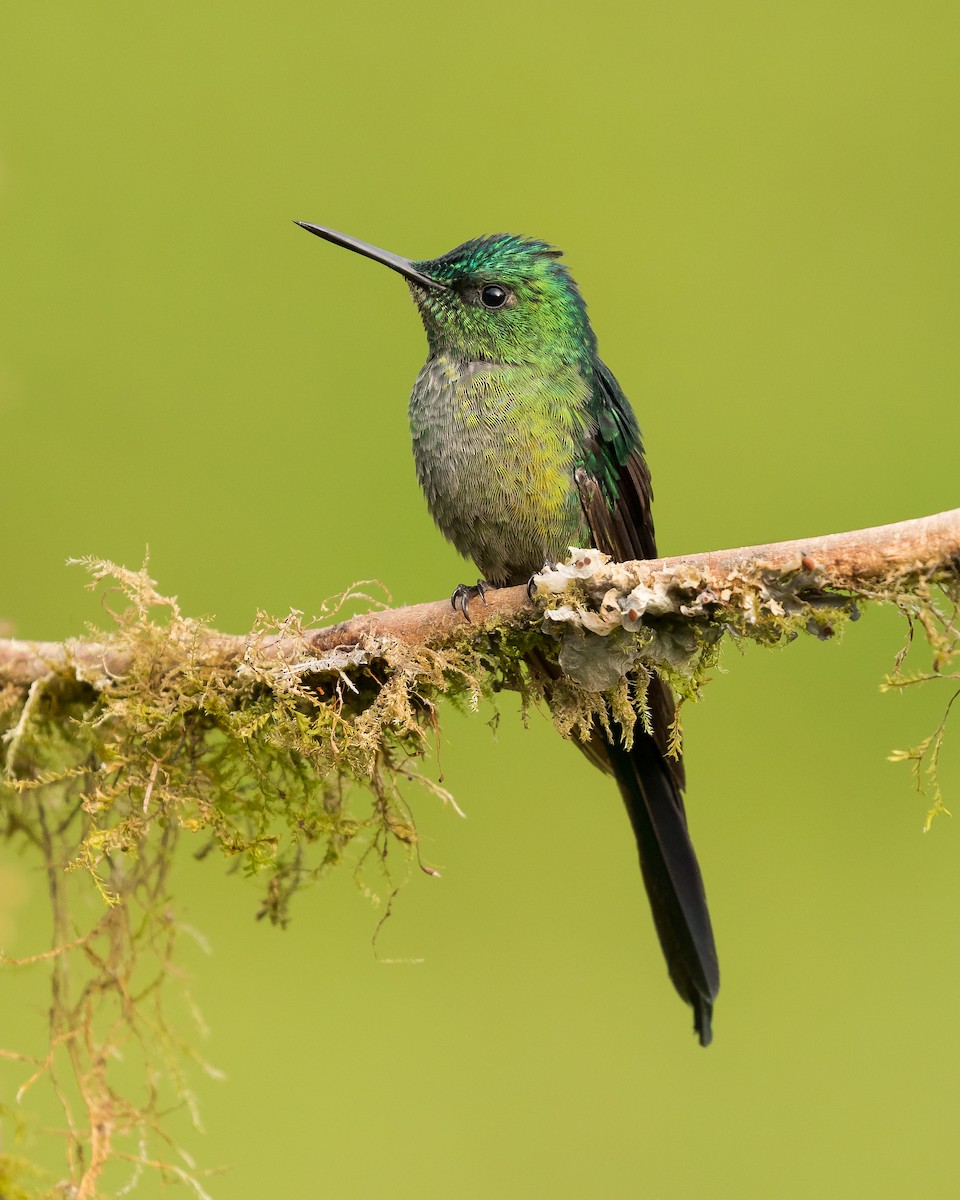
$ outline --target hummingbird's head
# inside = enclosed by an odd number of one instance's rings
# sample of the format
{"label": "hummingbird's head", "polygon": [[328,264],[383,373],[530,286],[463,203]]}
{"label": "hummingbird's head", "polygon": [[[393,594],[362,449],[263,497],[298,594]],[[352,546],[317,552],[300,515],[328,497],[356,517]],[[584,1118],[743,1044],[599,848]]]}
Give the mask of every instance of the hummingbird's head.
{"label": "hummingbird's head", "polygon": [[560,259],[561,252],[545,242],[503,233],[474,239],[437,258],[415,261],[387,252],[325,227],[298,222],[311,233],[376,260],[405,276],[422,317],[432,353],[446,353],[470,360],[520,364],[576,361],[595,352],[596,343],[579,290]]}
{"label": "hummingbird's head", "polygon": [[410,289],[420,311],[432,351],[447,352],[470,359],[517,364],[575,360],[595,351],[596,345],[579,289],[560,259],[561,251],[544,242],[508,234],[499,234],[471,240],[438,258],[416,262],[414,267],[427,278],[445,285],[441,290],[410,279]]}

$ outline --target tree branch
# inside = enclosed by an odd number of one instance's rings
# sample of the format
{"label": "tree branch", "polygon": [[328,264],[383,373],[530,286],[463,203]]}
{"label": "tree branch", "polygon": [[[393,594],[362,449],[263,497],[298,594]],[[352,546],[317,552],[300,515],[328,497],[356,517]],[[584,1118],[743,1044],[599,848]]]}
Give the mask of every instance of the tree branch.
{"label": "tree branch", "polygon": [[[606,563],[604,556],[581,557],[573,573],[550,572],[538,577],[543,591],[558,593],[572,574],[596,597],[613,587],[623,596],[638,588],[658,593],[658,616],[667,611],[683,613],[692,593],[718,604],[728,602],[732,583],[769,589],[771,583],[791,581],[793,593],[815,589],[870,596],[907,590],[920,581],[932,582],[960,572],[960,507],[939,514],[872,528],[815,537],[631,563]],[[294,664],[309,657],[366,645],[372,640],[395,639],[414,645],[442,645],[465,635],[536,611],[523,586],[492,590],[484,604],[476,600],[471,607],[471,627],[468,632],[462,616],[445,600],[363,614],[337,624],[291,636],[286,633],[257,638],[203,630],[191,648],[191,666],[222,666],[245,659],[255,641],[258,663]],[[0,682],[23,687],[53,672],[123,674],[131,659],[130,648],[107,641],[32,642],[0,638]]]}
{"label": "tree branch", "polygon": [[[49,1049],[20,1092],[46,1075],[67,1112],[68,1152],[81,1193],[123,1137],[167,1139],[162,1114],[191,1102],[175,1060],[181,1046],[163,1017],[163,986],[171,980],[177,921],[164,901],[175,850],[188,838],[200,859],[213,850],[267,877],[260,915],[284,925],[296,891],[340,864],[349,865],[365,892],[393,901],[396,860],[437,874],[422,858],[408,784],[453,801],[417,764],[436,734],[439,698],[473,707],[502,688],[517,688],[527,705],[544,698],[558,732],[585,742],[593,729],[615,722],[626,737],[644,716],[645,684],[655,672],[683,699],[697,697],[727,639],[779,645],[803,632],[827,638],[866,601],[895,604],[931,648],[931,668],[902,675],[903,649],[885,686],[900,687],[928,679],[949,680],[953,694],[934,733],[895,758],[911,762],[918,791],[928,790],[928,822],[944,808],[937,773],[946,720],[960,683],[960,508],[948,513],[862,531],[643,562],[613,563],[592,549],[537,575],[537,603],[523,586],[497,590],[471,604],[469,623],[445,601],[369,613],[320,629],[302,630],[298,614],[243,636],[225,636],[182,614],[175,599],[161,596],[145,572],[88,561],[93,578],[114,588],[116,631],[106,638],[52,642],[0,641],[0,833],[29,842],[45,862],[54,916]],[[144,1101],[127,1100],[110,1064],[119,1054],[152,1084]],[[130,999],[134,976],[155,978],[149,1021]],[[86,927],[84,892],[92,883],[109,906]],[[61,1044],[70,1079],[52,1074]],[[91,1038],[111,1011],[105,1042]],[[144,1152],[136,1161],[169,1170]]]}

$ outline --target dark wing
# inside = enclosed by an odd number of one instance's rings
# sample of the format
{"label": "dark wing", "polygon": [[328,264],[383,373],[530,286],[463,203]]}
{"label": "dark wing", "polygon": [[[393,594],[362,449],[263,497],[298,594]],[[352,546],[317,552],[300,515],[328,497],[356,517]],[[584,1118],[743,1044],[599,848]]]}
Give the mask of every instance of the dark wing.
{"label": "dark wing", "polygon": [[607,366],[596,360],[594,364],[593,408],[596,423],[595,432],[587,444],[585,458],[577,478],[584,510],[599,549],[618,561],[655,558],[657,554],[651,507],[653,496],[649,469],[644,459],[640,432],[633,410]]}
{"label": "dark wing", "polygon": [[[611,770],[618,782],[636,838],[642,873],[657,931],[674,987],[694,1009],[694,1027],[703,1046],[710,1042],[713,1003],[719,987],[719,967],[701,874],[688,831],[681,793],[684,785],[683,763],[667,754],[668,735],[676,707],[665,684],[655,678],[647,689],[653,735],[636,730],[632,749],[626,750],[619,738],[608,741],[596,733],[584,750],[590,758]],[[649,559],[657,556],[651,509],[652,489],[635,415],[611,372],[597,360],[594,364],[594,432],[575,474],[582,504],[595,546],[616,560]]]}
{"label": "dark wing", "polygon": [[[612,373],[601,361],[595,360],[593,397],[596,426],[593,436],[588,442],[584,461],[575,474],[582,504],[596,548],[619,561],[657,558],[657,551],[651,507],[653,494],[650,472],[643,455],[641,435],[633,410]],[[686,785],[681,758],[667,756],[669,730],[674,718],[675,707],[667,689],[656,680],[647,693],[655,740],[680,790]]]}

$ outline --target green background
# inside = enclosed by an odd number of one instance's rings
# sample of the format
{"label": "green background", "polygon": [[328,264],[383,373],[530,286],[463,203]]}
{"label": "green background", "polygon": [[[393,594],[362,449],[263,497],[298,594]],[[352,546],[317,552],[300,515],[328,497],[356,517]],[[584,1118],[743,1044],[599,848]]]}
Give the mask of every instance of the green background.
{"label": "green background", "polygon": [[[152,574],[192,612],[242,632],[260,610],[317,612],[324,597],[376,576],[400,603],[441,597],[470,572],[432,527],[413,474],[404,408],[425,349],[416,314],[396,276],[303,234],[293,218],[325,223],[413,257],[432,256],[479,232],[519,231],[560,244],[588,300],[602,350],[639,412],[655,476],[660,545],[666,554],[856,528],[957,505],[960,10],[952,3],[513,3],[326,6],[282,3],[9,5],[0,25],[0,486],[4,499],[0,615],[22,637],[63,638],[103,615],[67,556],[91,553],[138,566],[149,542]],[[377,916],[345,877],[302,895],[286,933],[254,922],[259,888],[212,861],[183,863],[179,899],[214,953],[185,952],[196,998],[212,1029],[202,1052],[229,1075],[221,1084],[194,1073],[208,1134],[187,1141],[201,1162],[232,1167],[207,1185],[216,1197],[869,1197],[955,1195],[959,1050],[960,840],[949,818],[921,836],[925,805],[886,754],[929,733],[948,693],[880,695],[903,631],[892,615],[872,612],[838,644],[796,644],[784,653],[734,652],[686,722],[690,818],[708,885],[724,972],[712,1048],[698,1049],[655,944],[627,823],[612,788],[538,718],[524,731],[509,700],[495,735],[481,719],[444,714],[442,770],[469,820],[415,797],[426,855],[444,878],[413,878],[378,942],[382,956],[426,959],[421,965],[377,963],[369,944]],[[44,881],[36,863],[6,850],[0,880],[0,945],[14,955],[42,948]],[[3,1012],[4,1044],[42,1033],[42,990]],[[959,803],[957,728],[943,757],[947,802]]]}

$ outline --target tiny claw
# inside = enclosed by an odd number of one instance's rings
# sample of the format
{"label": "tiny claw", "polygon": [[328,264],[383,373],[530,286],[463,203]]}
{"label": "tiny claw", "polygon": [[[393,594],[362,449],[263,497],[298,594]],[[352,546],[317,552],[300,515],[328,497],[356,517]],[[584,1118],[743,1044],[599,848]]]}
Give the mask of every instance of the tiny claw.
{"label": "tiny claw", "polygon": [[557,565],[555,561],[547,559],[544,562],[540,572],[531,575],[526,586],[527,594],[529,600],[533,600],[537,590],[536,580],[538,575],[555,569]]}
{"label": "tiny claw", "polygon": [[486,593],[489,589],[489,585],[483,580],[478,580],[475,585],[459,584],[451,596],[451,605],[454,610],[459,608],[466,620],[470,621],[468,606],[469,601],[479,596],[486,605]]}

